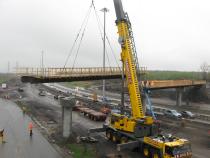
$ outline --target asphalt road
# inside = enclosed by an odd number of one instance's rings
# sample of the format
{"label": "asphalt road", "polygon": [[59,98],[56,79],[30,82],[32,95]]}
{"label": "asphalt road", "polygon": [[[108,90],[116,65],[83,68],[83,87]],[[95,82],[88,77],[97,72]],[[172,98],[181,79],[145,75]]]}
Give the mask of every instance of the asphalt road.
{"label": "asphalt road", "polygon": [[3,144],[2,145],[0,141],[0,158],[61,158],[60,154],[58,153],[40,133],[35,127],[34,132],[34,133],[32,138],[29,137],[28,127],[28,123],[31,121],[29,117],[23,114],[21,110],[14,103],[10,101],[0,99],[0,128],[5,130],[5,139],[6,143]]}

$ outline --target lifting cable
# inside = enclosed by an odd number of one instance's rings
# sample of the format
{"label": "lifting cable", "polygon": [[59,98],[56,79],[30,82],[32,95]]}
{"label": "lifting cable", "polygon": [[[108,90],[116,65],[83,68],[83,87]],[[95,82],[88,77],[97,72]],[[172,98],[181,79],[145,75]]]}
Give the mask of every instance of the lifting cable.
{"label": "lifting cable", "polygon": [[92,0],[90,8],[90,11],[87,17],[86,22],[84,26],[84,29],[83,29],[81,37],[79,43],[77,50],[76,55],[74,59],[73,65],[72,66],[72,70],[74,68],[76,61],[76,60],[78,56],[79,51],[81,47],[82,41],[86,30],[90,15],[92,7],[94,6],[94,1]]}
{"label": "lifting cable", "polygon": [[[72,68],[74,68],[75,64],[82,42],[86,29],[89,20],[89,15],[88,17],[81,36],[80,41],[79,41],[79,44],[77,49],[76,56],[75,55],[74,62],[73,62]],[[91,9],[90,12],[91,12]],[[92,3],[93,4],[93,3]],[[90,15],[90,14],[89,14]]]}
{"label": "lifting cable", "polygon": [[[76,60],[78,56],[78,55],[81,45],[84,35],[84,34],[86,30],[87,24],[89,19],[90,13],[87,18],[87,19],[83,32],[81,37],[80,40],[76,55],[74,60],[72,68],[74,68],[76,61]],[[103,41],[102,31],[101,30],[99,24],[98,26],[102,40]],[[96,13],[95,4],[94,6],[94,1],[92,1],[91,5],[94,9],[95,13]],[[111,67],[110,61],[108,56],[107,52],[105,52],[106,54],[109,65]]]}
{"label": "lifting cable", "polygon": [[[102,32],[102,28],[101,30],[102,25],[100,21],[100,19],[97,13],[94,3],[94,1],[92,0],[91,4],[85,17],[79,30],[78,34],[77,34],[73,44],[67,57],[63,68],[64,71],[71,55],[73,54],[73,51],[76,45],[79,38],[80,36],[79,44],[77,49],[76,56],[75,56],[72,68],[74,68],[78,55],[82,42],[86,29],[89,19],[92,8],[93,6],[94,10],[95,13],[96,17],[96,18],[98,25],[98,29],[99,29],[102,41],[104,40],[103,37]],[[112,53],[114,57],[116,63],[119,68],[120,68],[120,67],[118,63],[112,47],[109,39],[107,35],[105,35],[105,37],[107,40]],[[108,63],[111,69],[111,67],[110,60],[108,54],[106,50],[105,53],[108,61]],[[82,36],[81,34],[82,32]]]}
{"label": "lifting cable", "polygon": [[66,66],[71,55],[72,55],[73,51],[78,39],[79,39],[79,37],[84,26],[87,21],[87,20],[89,17],[91,10],[91,9],[93,6],[93,1],[92,1],[90,6],[85,17],[79,30],[77,34],[73,44],[66,59],[65,63],[63,68],[65,69]]}

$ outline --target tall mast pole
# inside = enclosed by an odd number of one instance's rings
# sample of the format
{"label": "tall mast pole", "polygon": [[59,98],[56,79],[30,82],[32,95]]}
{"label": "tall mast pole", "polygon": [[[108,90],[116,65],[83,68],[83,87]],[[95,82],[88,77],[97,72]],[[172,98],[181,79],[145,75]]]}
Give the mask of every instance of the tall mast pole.
{"label": "tall mast pole", "polygon": [[[105,75],[105,60],[106,46],[106,14],[108,11],[108,9],[106,8],[101,9],[102,12],[104,12],[104,30],[103,45],[103,71]],[[103,80],[103,102],[105,98],[105,80]]]}

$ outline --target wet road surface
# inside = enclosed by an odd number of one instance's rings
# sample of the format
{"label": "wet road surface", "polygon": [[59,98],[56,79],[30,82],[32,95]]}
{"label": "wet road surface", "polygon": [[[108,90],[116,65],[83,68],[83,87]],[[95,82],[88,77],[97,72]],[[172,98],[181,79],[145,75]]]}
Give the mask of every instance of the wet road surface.
{"label": "wet road surface", "polygon": [[0,129],[4,129],[5,131],[5,139],[6,143],[3,144],[2,145],[0,141],[0,158],[61,158],[60,154],[57,152],[41,134],[36,128],[33,131],[33,136],[31,139],[29,136],[28,128],[28,124],[31,120],[28,116],[24,116],[22,112],[17,106],[17,105],[10,101],[0,99]]}

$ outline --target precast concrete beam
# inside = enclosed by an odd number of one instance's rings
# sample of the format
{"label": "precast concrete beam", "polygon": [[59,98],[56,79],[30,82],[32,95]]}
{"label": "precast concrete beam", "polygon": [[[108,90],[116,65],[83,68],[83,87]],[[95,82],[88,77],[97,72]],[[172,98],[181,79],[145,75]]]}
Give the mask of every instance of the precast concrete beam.
{"label": "precast concrete beam", "polygon": [[62,107],[62,124],[63,136],[64,138],[68,138],[71,135],[72,131],[72,109],[75,105],[75,98],[73,97],[65,97],[67,98],[62,98],[60,99],[60,103]]}

